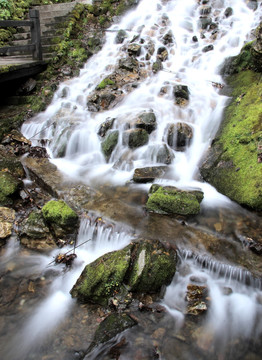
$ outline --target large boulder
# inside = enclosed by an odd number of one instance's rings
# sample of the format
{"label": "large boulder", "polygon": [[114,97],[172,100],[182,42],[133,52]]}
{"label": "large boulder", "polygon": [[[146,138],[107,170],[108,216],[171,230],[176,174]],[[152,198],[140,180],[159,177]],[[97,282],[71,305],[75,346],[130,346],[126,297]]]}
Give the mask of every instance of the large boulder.
{"label": "large boulder", "polygon": [[171,186],[167,186],[163,187],[157,184],[153,184],[149,192],[149,197],[146,206],[147,210],[153,212],[161,214],[194,215],[198,214],[200,211],[200,204],[203,198],[203,192],[198,190],[188,191],[181,190],[175,187]]}
{"label": "large boulder", "polygon": [[56,247],[56,243],[54,238],[49,228],[46,223],[42,214],[41,210],[37,210],[31,212],[27,219],[23,220],[19,234],[21,244],[26,247],[31,249],[42,250],[46,250],[51,249]]}
{"label": "large boulder", "polygon": [[127,246],[123,249],[106,254],[96,260],[92,263],[87,265],[71,291],[71,295],[82,302],[91,302],[103,305],[108,305],[111,298],[120,293],[126,293],[127,289],[133,293],[160,293],[162,286],[170,284],[175,273],[176,267],[176,251],[172,249],[167,250],[163,244],[158,241],[143,240],[138,242],[134,242]]}
{"label": "large boulder", "polygon": [[260,81],[261,74],[247,70],[231,76],[228,80],[229,85],[233,89],[231,102],[225,112],[225,117],[217,136],[208,152],[200,170],[202,177],[220,192],[242,205],[261,211],[262,209],[262,165],[259,159],[259,142],[261,138],[262,128],[261,115],[262,117],[261,101],[257,95],[261,90]]}

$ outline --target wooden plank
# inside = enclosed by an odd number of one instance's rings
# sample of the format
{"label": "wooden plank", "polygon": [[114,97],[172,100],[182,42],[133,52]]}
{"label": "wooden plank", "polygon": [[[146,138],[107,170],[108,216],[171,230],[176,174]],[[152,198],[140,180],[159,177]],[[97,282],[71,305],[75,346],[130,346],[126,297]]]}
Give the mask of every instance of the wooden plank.
{"label": "wooden plank", "polygon": [[0,20],[0,27],[13,27],[28,26],[32,26],[32,24],[33,22],[29,20]]}
{"label": "wooden plank", "polygon": [[32,44],[35,44],[35,48],[33,50],[33,59],[38,60],[42,60],[42,54],[41,37],[40,22],[39,15],[39,11],[37,10],[30,9],[29,12],[29,16],[33,23],[33,25],[31,28],[31,40]]}

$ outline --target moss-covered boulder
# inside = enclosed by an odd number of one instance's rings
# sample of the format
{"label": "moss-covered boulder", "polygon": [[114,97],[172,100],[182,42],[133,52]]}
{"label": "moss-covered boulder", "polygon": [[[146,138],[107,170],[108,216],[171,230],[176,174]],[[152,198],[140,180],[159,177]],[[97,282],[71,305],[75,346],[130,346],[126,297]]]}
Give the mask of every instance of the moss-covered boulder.
{"label": "moss-covered boulder", "polygon": [[37,210],[31,212],[27,219],[24,220],[21,224],[21,228],[19,234],[20,241],[22,245],[26,247],[31,249],[42,250],[46,250],[51,249],[56,247],[56,243],[54,238],[50,231],[50,230],[46,223],[42,214],[41,210]]}
{"label": "moss-covered boulder", "polygon": [[119,133],[118,129],[107,134],[105,139],[101,144],[102,151],[107,161],[108,161],[110,157],[118,142],[119,134]]}
{"label": "moss-covered boulder", "polygon": [[78,216],[75,211],[70,208],[63,200],[51,200],[44,205],[42,209],[42,214],[45,221],[53,231],[56,237],[59,238],[67,237],[68,239],[72,236],[74,237],[77,229],[78,223]]}
{"label": "moss-covered boulder", "polygon": [[143,241],[143,242],[135,244],[132,250],[132,266],[129,275],[128,284],[133,292],[140,293],[156,293],[160,292],[162,286],[170,284],[176,271],[176,253],[174,249],[167,250],[160,242]]}
{"label": "moss-covered boulder", "polygon": [[195,215],[199,213],[200,209],[200,203],[203,198],[203,191],[186,191],[175,188],[177,187],[167,186],[163,187],[159,185],[155,184],[151,186],[149,193],[149,197],[146,206],[147,210],[160,214],[166,214],[189,215]]}
{"label": "moss-covered boulder", "polygon": [[262,165],[259,159],[259,143],[262,139],[262,109],[260,96],[257,95],[261,93],[261,74],[249,70],[243,71],[228,78],[228,82],[232,90],[232,99],[228,107],[226,108],[224,120],[204,163],[202,165],[200,170],[203,178],[215,187],[220,192],[242,205],[258,210],[262,211]]}
{"label": "moss-covered boulder", "polygon": [[127,289],[133,293],[159,293],[162,287],[171,283],[176,270],[176,251],[172,249],[167,250],[163,244],[158,241],[140,240],[142,241],[132,243],[121,250],[115,251],[104,255],[92,263],[86,266],[81,275],[72,289],[71,292],[72,297],[78,298],[82,302],[91,302],[100,304],[105,306],[109,304],[111,298],[119,294],[127,295]]}
{"label": "moss-covered boulder", "polygon": [[92,302],[107,306],[109,298],[113,296],[116,291],[119,291],[120,286],[122,286],[126,274],[131,260],[131,244],[122,250],[112,252],[104,255],[92,263],[86,266],[76,283],[71,291],[72,297],[77,297],[82,302]]}
{"label": "moss-covered boulder", "polygon": [[2,171],[1,173],[0,171],[0,205],[3,206],[8,205],[12,205],[15,198],[19,196],[19,194],[18,193],[22,186],[22,181],[13,176],[12,174],[6,171]]}

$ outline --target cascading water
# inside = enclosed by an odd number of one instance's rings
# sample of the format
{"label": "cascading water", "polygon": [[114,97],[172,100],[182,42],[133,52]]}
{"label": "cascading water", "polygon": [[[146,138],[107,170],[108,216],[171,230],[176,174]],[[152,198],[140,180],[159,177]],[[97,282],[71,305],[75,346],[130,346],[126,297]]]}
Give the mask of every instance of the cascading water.
{"label": "cascading water", "polygon": [[[207,32],[202,37],[199,22],[201,10],[196,0],[150,1],[150,12],[147,0],[141,0],[137,8],[124,16],[120,23],[113,25],[106,34],[106,40],[102,50],[88,61],[78,77],[61,84],[47,110],[24,124],[22,128],[23,134],[37,145],[44,141],[53,163],[73,180],[93,185],[100,184],[122,185],[132,178],[135,168],[159,165],[166,163],[159,155],[162,150],[167,151],[170,159],[168,179],[158,181],[180,187],[202,188],[205,195],[203,207],[232,206],[231,202],[210,186],[197,180],[198,165],[217,130],[228,98],[220,94],[220,90],[214,84],[223,83],[219,70],[226,57],[238,54],[245,41],[249,41],[251,31],[259,21],[259,14],[248,8],[244,0],[210,0],[211,9],[207,10],[219,26],[219,31]],[[238,336],[245,340],[259,335],[262,329],[261,318],[261,284],[244,272],[230,265],[221,265],[205,258],[186,255],[181,260],[173,283],[168,287],[163,303],[172,316],[164,326],[168,335],[164,341],[163,359],[191,359],[212,357],[220,360],[235,357],[222,350]],[[77,258],[71,271],[62,274],[61,267],[48,266],[57,252],[47,256],[41,255],[33,257],[23,254],[18,256],[12,242],[6,252],[0,270],[11,268],[13,277],[23,274],[32,274],[32,278],[48,278],[48,271],[52,272],[43,300],[27,305],[33,309],[23,311],[17,326],[22,329],[4,349],[4,357],[9,360],[39,358],[38,353],[45,354],[45,341],[75,308],[69,292],[85,265],[104,253],[123,247],[130,242],[131,237],[112,228],[98,227],[87,220],[82,220],[77,243],[92,239],[77,250]],[[97,112],[87,108],[87,100],[96,90],[97,86],[117,68],[121,58],[126,57],[126,46],[137,36],[141,46],[141,53],[137,58],[142,68],[141,77],[128,89],[123,87],[120,101],[112,108]],[[184,314],[186,305],[185,300],[187,285],[193,278],[203,280],[208,289],[211,302],[208,316],[203,323],[202,331],[195,332],[190,337],[207,355],[191,353],[190,346],[179,332],[186,318]],[[155,113],[157,126],[149,135],[149,142],[136,149],[131,149],[125,144],[123,132],[133,126],[136,116],[144,111]],[[101,126],[108,119],[114,119],[112,131],[119,130],[118,143],[107,161],[101,149],[102,140],[98,134]],[[168,139],[168,127],[182,123],[191,127],[193,138],[182,151],[173,148]],[[157,58],[157,50],[163,46],[163,38],[171,29],[174,39],[165,45],[169,57],[162,63],[163,69],[155,73],[151,70]],[[186,85],[189,91],[189,101],[181,105],[175,103],[172,88],[177,85]],[[126,29],[127,36],[122,44],[116,44],[115,37],[118,29]],[[139,333],[145,342],[149,332],[137,329],[129,334],[130,344]],[[123,359],[134,359],[133,350],[129,345],[123,355]],[[233,7],[233,16],[225,16],[226,7]],[[53,359],[65,358],[57,352]],[[22,299],[18,306],[23,309],[24,303]],[[230,293],[225,293],[224,289],[229,289]],[[153,49],[148,57],[149,48]],[[176,344],[171,346],[171,340]],[[55,349],[60,347],[55,343]]]}
{"label": "cascading water", "polygon": [[[187,186],[202,187],[202,183],[193,183],[202,156],[217,131],[227,97],[220,95],[218,89],[213,86],[211,82],[222,83],[218,70],[225,58],[238,54],[245,41],[249,39],[250,31],[256,22],[256,14],[246,6],[245,1],[212,1],[212,15],[219,24],[219,31],[207,32],[202,37],[199,22],[201,9],[194,0],[182,1],[170,1],[163,3],[154,0],[150,4],[150,12],[148,14],[146,1],[141,1],[136,10],[126,15],[119,24],[113,25],[107,33],[106,42],[102,50],[88,62],[79,77],[61,85],[55,96],[52,104],[47,110],[23,125],[22,131],[25,136],[33,139],[36,145],[41,138],[47,140],[49,151],[55,164],[67,174],[87,182],[111,182],[124,183],[132,177],[134,168],[158,164],[164,161],[156,155],[166,145],[172,162],[169,166],[173,178],[168,182],[175,182],[177,186],[183,187]],[[144,70],[145,77],[131,93],[125,94],[123,100],[112,109],[97,113],[87,109],[86,100],[102,80],[110,74],[121,58],[126,57],[126,45],[137,35],[143,44],[138,59]],[[121,131],[127,127],[132,126],[132,119],[141,111],[151,110],[155,113],[158,128],[151,133],[147,144],[132,151],[122,141]],[[121,130],[118,143],[107,164],[101,150],[101,140],[98,134],[99,127],[108,118],[115,119],[113,128]],[[184,152],[176,151],[168,145],[167,130],[170,124],[182,123],[189,124],[193,132],[193,139]],[[158,48],[163,47],[163,37],[171,30],[174,38],[166,47],[168,54],[167,60],[163,62],[163,70],[156,74],[152,73],[152,64],[156,61]],[[174,103],[172,87],[179,84],[186,85],[189,89],[189,102],[187,106],[179,106]],[[126,29],[128,35],[123,44],[116,44],[115,39],[117,29]],[[234,14],[229,18],[223,14],[228,6],[234,7]],[[153,46],[154,52],[149,60],[147,56],[148,46]],[[202,50],[207,46],[212,46],[213,51]],[[198,41],[194,42],[192,38],[196,33]],[[162,87],[166,87],[165,94],[161,95]],[[204,199],[208,200],[208,190]],[[117,171],[115,163],[120,164]]]}

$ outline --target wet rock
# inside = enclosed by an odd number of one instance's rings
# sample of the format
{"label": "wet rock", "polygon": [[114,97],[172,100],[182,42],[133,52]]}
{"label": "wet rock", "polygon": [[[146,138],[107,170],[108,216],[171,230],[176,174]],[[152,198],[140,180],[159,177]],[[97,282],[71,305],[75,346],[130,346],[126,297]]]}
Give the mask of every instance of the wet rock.
{"label": "wet rock", "polygon": [[11,235],[12,234],[12,230],[15,219],[15,211],[12,209],[5,207],[0,207],[0,239],[5,239]]}
{"label": "wet rock", "polygon": [[163,43],[164,45],[173,44],[174,42],[174,38],[173,34],[171,30],[169,30],[163,37]]}
{"label": "wet rock", "polygon": [[1,173],[0,171],[0,204],[1,206],[12,205],[14,200],[19,197],[19,191],[22,187],[23,185],[22,181],[13,176],[10,172],[6,171],[2,171]]}
{"label": "wet rock", "polygon": [[163,66],[161,61],[159,60],[155,62],[154,62],[152,66],[152,69],[153,73],[156,73],[163,69]]}
{"label": "wet rock", "polygon": [[207,52],[212,51],[214,48],[215,47],[211,44],[206,46],[202,49],[202,52],[206,53]]}
{"label": "wet rock", "polygon": [[151,112],[144,112],[139,114],[138,117],[138,118],[135,123],[136,128],[141,128],[147,131],[149,134],[156,129],[157,124],[156,117],[154,113],[155,112],[149,111]]}
{"label": "wet rock", "polygon": [[258,27],[257,27],[255,35],[256,35],[256,38],[254,42],[252,43],[251,52],[255,66],[255,68],[259,70],[260,71],[262,71],[262,21]]}
{"label": "wet rock", "polygon": [[61,69],[61,73],[65,76],[70,76],[72,73],[72,69],[70,67],[66,66]]}
{"label": "wet rock", "polygon": [[30,213],[29,217],[21,223],[21,229],[19,233],[20,242],[24,246],[31,249],[44,250],[55,248],[56,244],[53,236],[50,231],[49,227],[46,224],[43,216],[41,211],[37,210]]}
{"label": "wet rock", "polygon": [[248,8],[255,11],[256,9],[257,11],[258,5],[257,0],[248,0],[247,3]]}
{"label": "wet rock", "polygon": [[127,57],[129,58],[124,58],[119,60],[119,68],[125,70],[132,72],[136,71],[137,73],[139,69],[139,63],[136,59],[132,57]]}
{"label": "wet rock", "polygon": [[193,136],[193,131],[191,127],[188,124],[179,122],[180,123],[172,124],[168,127],[167,138],[168,145],[172,148],[177,151],[184,151],[191,143]]}
{"label": "wet rock", "polygon": [[212,18],[208,17],[201,16],[198,22],[198,27],[203,30],[207,29],[210,25],[212,22]]}
{"label": "wet rock", "polygon": [[189,315],[195,315],[193,316],[199,315],[205,313],[208,309],[208,290],[207,286],[203,286],[191,284],[190,283],[187,287],[186,300],[188,304],[187,305],[186,314]]}
{"label": "wet rock", "polygon": [[134,57],[140,56],[141,52],[141,45],[137,44],[129,44],[127,49],[129,56],[136,56]]}
{"label": "wet rock", "polygon": [[55,201],[57,200],[51,200],[44,205],[42,209],[42,214],[45,221],[52,229],[57,239],[61,238],[63,241],[65,237],[68,241],[71,236],[76,235],[78,224],[78,220],[79,222],[78,216],[75,211],[68,206],[65,201],[61,200]]}
{"label": "wet rock", "polygon": [[120,29],[117,34],[115,39],[115,43],[120,44],[122,44],[124,41],[128,36],[126,31],[122,29]]}
{"label": "wet rock", "polygon": [[22,95],[24,94],[28,94],[32,92],[35,88],[37,83],[35,79],[31,78],[29,78],[25,83],[21,85],[22,86],[18,89],[18,93]]}
{"label": "wet rock", "polygon": [[187,102],[189,99],[189,91],[188,86],[184,85],[175,85],[173,88],[173,94],[175,98],[177,104],[182,104],[182,102],[186,100]]}
{"label": "wet rock", "polygon": [[159,293],[163,285],[167,285],[171,282],[176,270],[176,252],[173,248],[168,250],[158,241],[140,240],[142,241],[132,243],[123,249],[106,254],[96,260],[92,263],[87,265],[71,291],[72,297],[76,297],[82,302],[92,302],[107,306],[109,299],[117,293],[126,292],[126,289],[133,293]]}
{"label": "wet rock", "polygon": [[202,15],[208,15],[210,14],[212,10],[211,6],[207,5],[203,5],[199,7],[199,13]]}
{"label": "wet rock", "polygon": [[92,350],[93,348],[108,341],[117,335],[131,327],[137,325],[137,321],[136,321],[127,314],[123,313],[124,314],[118,314],[114,313],[107,316],[100,324],[95,333],[94,338],[90,346],[87,351],[87,355],[84,359],[88,360],[91,357],[88,355]]}
{"label": "wet rock", "polygon": [[118,142],[119,135],[119,131],[117,130],[113,131],[110,131],[112,132],[108,133],[105,139],[101,144],[102,151],[107,161],[108,161],[110,157]]}
{"label": "wet rock", "polygon": [[174,159],[174,155],[167,146],[166,144],[162,144],[157,151],[156,160],[157,163],[163,163],[167,165],[171,164],[172,160]]}
{"label": "wet rock", "polygon": [[160,47],[159,49],[158,47],[157,54],[157,58],[162,62],[166,60],[167,60],[168,56],[168,52],[166,48],[164,47]]}
{"label": "wet rock", "polygon": [[159,166],[157,167],[147,167],[143,168],[135,169],[133,177],[133,181],[139,183],[144,183],[151,182],[156,178],[160,178],[164,176],[167,170],[167,167],[165,166]]}
{"label": "wet rock", "polygon": [[146,130],[142,129],[130,129],[123,132],[123,144],[128,146],[128,147],[132,149],[140,147],[148,143],[149,137],[149,136]]}
{"label": "wet rock", "polygon": [[105,90],[98,93],[95,93],[89,96],[87,100],[87,106],[89,110],[90,111],[95,112],[99,112],[97,111],[108,109],[114,105],[115,105],[115,101],[117,98],[116,94],[117,95],[121,95],[123,93],[116,93],[118,92],[112,93],[111,91]]}
{"label": "wet rock", "polygon": [[197,36],[193,36],[192,39],[193,42],[198,42],[198,40]]}
{"label": "wet rock", "polygon": [[225,17],[229,17],[232,16],[233,12],[233,11],[232,7],[227,7],[224,12]]}
{"label": "wet rock", "polygon": [[108,130],[112,129],[115,119],[116,118],[107,118],[106,121],[105,121],[101,124],[99,129],[98,131],[98,135],[102,137],[104,137],[106,134]]}
{"label": "wet rock", "polygon": [[195,215],[199,213],[200,209],[200,203],[203,198],[203,191],[187,191],[181,190],[171,186],[167,186],[163,187],[159,185],[155,184],[151,186],[149,193],[149,198],[146,204],[147,210],[153,212],[161,214],[166,214],[189,215]]}

